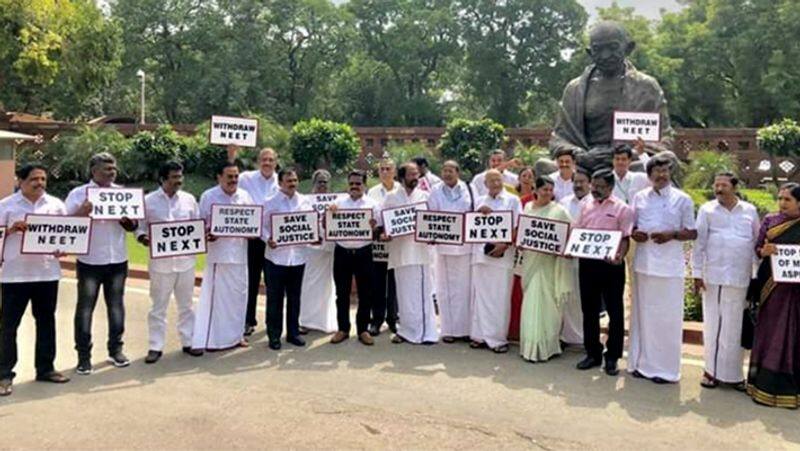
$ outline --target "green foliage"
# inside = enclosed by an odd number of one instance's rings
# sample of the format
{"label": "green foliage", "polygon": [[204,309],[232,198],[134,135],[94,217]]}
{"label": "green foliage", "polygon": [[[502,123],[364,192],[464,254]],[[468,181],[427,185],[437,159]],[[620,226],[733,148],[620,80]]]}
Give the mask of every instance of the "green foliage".
{"label": "green foliage", "polygon": [[796,156],[800,155],[800,126],[794,119],[786,118],[779,122],[759,129],[757,133],[757,141],[760,148],[769,154],[776,157],[783,157]]}
{"label": "green foliage", "polygon": [[317,119],[310,120],[297,122],[292,129],[289,143],[294,160],[306,170],[312,170],[313,168],[326,167],[338,172],[349,169],[359,156],[360,150],[360,141],[350,125]]}
{"label": "green foliage", "polygon": [[738,173],[738,162],[735,154],[705,150],[690,152],[689,157],[689,164],[683,180],[683,186],[686,188],[708,188],[712,186],[716,173],[727,171],[736,174]]}
{"label": "green foliage", "polygon": [[126,152],[124,160],[120,162],[120,166],[125,168],[129,177],[138,180],[157,180],[157,174],[159,166],[166,161],[179,160],[182,155],[186,155],[188,149],[187,140],[180,136],[169,126],[161,126],[153,133],[146,131],[140,132],[131,138],[128,152]]}
{"label": "green foliage", "polygon": [[547,148],[537,145],[526,146],[518,141],[515,146],[513,156],[521,162],[525,166],[534,167],[537,161],[543,158],[550,158],[550,154]]}
{"label": "green foliage", "polygon": [[443,159],[453,159],[459,162],[463,171],[469,175],[476,174],[484,166],[489,154],[492,150],[500,147],[503,141],[504,127],[488,118],[476,121],[457,119],[448,124],[439,144],[439,152]]}
{"label": "green foliage", "polygon": [[430,170],[436,174],[440,174],[442,160],[428,147],[421,143],[407,143],[399,144],[394,142],[390,142],[385,150],[398,167],[402,164],[407,162],[416,157],[425,157],[428,161]]}
{"label": "green foliage", "polygon": [[[751,203],[756,207],[758,214],[762,217],[769,213],[777,211],[777,202],[776,195],[768,190],[760,189],[753,189],[739,188],[740,197],[744,200]],[[696,211],[702,204],[703,204],[715,198],[714,194],[712,189],[689,189],[684,190],[691,196]]]}
{"label": "green foliage", "polygon": [[684,280],[684,321],[695,321],[700,322],[703,320],[702,299],[702,295],[694,292],[694,279],[688,275]]}

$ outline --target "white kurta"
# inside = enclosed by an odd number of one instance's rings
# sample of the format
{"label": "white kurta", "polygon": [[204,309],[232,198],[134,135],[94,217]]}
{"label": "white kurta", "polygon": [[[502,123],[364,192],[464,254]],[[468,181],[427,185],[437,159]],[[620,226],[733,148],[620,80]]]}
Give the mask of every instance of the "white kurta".
{"label": "white kurta", "polygon": [[[484,254],[484,245],[478,244],[473,246],[473,266],[472,289],[473,302],[471,328],[470,336],[473,340],[486,343],[489,347],[493,348],[507,344],[507,339],[510,317],[510,303],[513,278],[514,254],[514,246],[509,247],[501,258],[490,257]],[[512,212],[513,219],[512,223],[516,225],[521,209],[521,203],[517,197],[505,191],[501,191],[495,198],[488,195],[477,198],[474,209],[479,210],[482,206],[487,206],[493,211],[499,211],[504,210]]]}
{"label": "white kurta", "polygon": [[[438,341],[432,292],[432,283],[430,263],[431,257],[428,244],[414,242],[413,234],[394,238],[388,243],[389,253],[389,268],[394,269],[398,302],[398,335],[407,341],[414,343],[433,342]],[[401,188],[386,196],[383,206],[384,209],[428,201],[428,193],[415,188],[409,195],[405,188]],[[382,217],[377,223],[382,226]]]}
{"label": "white kurta", "polygon": [[303,327],[329,333],[337,330],[335,295],[335,289],[333,277],[333,243],[326,243],[320,246],[310,246],[305,249],[306,261],[302,282],[299,324]]}
{"label": "white kurta", "polygon": [[[476,199],[487,194],[488,193],[488,189],[485,184],[486,170],[476,175],[471,182],[471,186]],[[504,184],[516,187],[518,183],[518,177],[515,173],[505,170],[502,173]]]}
{"label": "white kurta", "polygon": [[[245,324],[248,279],[246,239],[240,238],[219,238],[215,241],[208,243],[207,266],[204,272],[199,303],[195,311],[195,322],[191,346],[196,349],[225,349],[235,346],[242,340]],[[227,194],[218,186],[204,192],[200,201],[200,215],[209,225],[211,217],[211,205],[216,204],[239,205],[252,205],[253,201],[246,191],[239,189],[232,195]]]}

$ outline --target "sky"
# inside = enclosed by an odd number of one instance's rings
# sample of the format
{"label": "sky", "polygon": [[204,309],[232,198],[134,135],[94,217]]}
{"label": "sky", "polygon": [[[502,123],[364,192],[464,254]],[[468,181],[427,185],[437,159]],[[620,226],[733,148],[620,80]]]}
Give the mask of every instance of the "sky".
{"label": "sky", "polygon": [[[650,19],[658,19],[660,16],[660,10],[665,9],[669,11],[675,11],[680,9],[680,5],[674,0],[617,0],[618,4],[623,7],[634,6],[638,13]],[[590,14],[592,18],[596,17],[596,7],[609,7],[613,2],[613,0],[578,0]]]}

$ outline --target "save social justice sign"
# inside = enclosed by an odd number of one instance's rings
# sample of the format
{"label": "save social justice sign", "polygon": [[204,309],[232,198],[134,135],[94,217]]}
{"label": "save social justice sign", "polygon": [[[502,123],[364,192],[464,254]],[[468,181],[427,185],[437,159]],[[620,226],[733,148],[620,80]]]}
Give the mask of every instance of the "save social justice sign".
{"label": "save social justice sign", "polygon": [[486,214],[478,212],[471,212],[465,213],[465,237],[464,241],[467,243],[511,243],[512,239],[513,221],[513,215],[511,211],[494,211],[490,213]]}
{"label": "save social justice sign", "polygon": [[649,142],[656,142],[660,141],[660,113],[647,113],[633,112],[615,111],[613,121],[614,125],[613,130],[613,141],[634,141],[640,138],[644,141]]}
{"label": "save social justice sign", "polygon": [[93,219],[102,220],[118,220],[123,218],[136,219],[145,219],[144,194],[142,188],[113,188],[89,187],[87,190],[87,199],[92,205],[92,209],[89,216]]}
{"label": "save social justice sign", "polygon": [[311,201],[312,209],[318,212],[321,216],[324,215],[325,211],[329,206],[334,204],[337,200],[342,199],[349,195],[346,193],[315,193],[307,195],[307,198]]}
{"label": "save social justice sign", "polygon": [[566,222],[533,216],[527,215],[520,215],[519,220],[516,245],[520,248],[527,250],[556,255],[563,255],[567,241],[569,232],[570,224]]}
{"label": "save social justice sign", "polygon": [[286,246],[317,243],[320,239],[319,230],[319,214],[315,211],[304,211],[306,212],[273,213],[270,218],[271,228],[271,239],[279,246]]}
{"label": "save social justice sign", "polygon": [[416,214],[418,210],[427,210],[427,202],[421,202],[413,204],[407,205],[382,210],[383,221],[386,236],[396,237],[414,234],[416,229]]}
{"label": "save social justice sign", "polygon": [[204,220],[188,220],[184,221],[162,222],[149,224],[150,248],[150,257],[156,259],[161,258],[193,255],[206,253],[206,247],[205,224]]}
{"label": "save social justice sign", "polygon": [[227,237],[254,238],[261,237],[263,207],[255,205],[240,205],[212,204],[210,234],[216,237]]}
{"label": "save social justice sign", "polygon": [[89,253],[89,247],[92,218],[83,216],[38,215],[28,214],[25,219],[28,229],[23,233],[21,254],[53,254],[57,252],[72,255],[85,255]]}
{"label": "save social justice sign", "polygon": [[258,124],[258,120],[254,119],[214,115],[211,117],[210,136],[210,144],[226,146],[229,145],[234,145],[242,147],[257,147]]}
{"label": "save social justice sign", "polygon": [[622,238],[622,232],[617,230],[579,229],[573,229],[568,240],[566,254],[574,257],[590,259],[605,260],[606,258],[613,259],[617,254]]}

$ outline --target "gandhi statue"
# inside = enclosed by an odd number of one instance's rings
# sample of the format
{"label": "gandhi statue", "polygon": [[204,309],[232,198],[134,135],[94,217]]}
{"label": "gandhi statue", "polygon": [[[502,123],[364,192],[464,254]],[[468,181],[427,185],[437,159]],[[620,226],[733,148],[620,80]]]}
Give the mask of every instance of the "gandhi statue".
{"label": "gandhi statue", "polygon": [[[591,173],[598,169],[611,167],[613,143],[613,116],[615,111],[660,113],[661,141],[641,143],[637,146],[649,155],[667,151],[677,164],[677,159],[671,151],[674,133],[670,125],[666,101],[659,83],[653,78],[637,70],[627,58],[635,48],[635,43],[619,23],[608,21],[602,21],[593,26],[589,33],[590,43],[586,50],[594,63],[586,68],[581,76],[570,81],[564,91],[555,125],[549,144],[551,155],[570,148],[576,157],[576,164]],[[549,173],[556,169],[550,161],[541,161],[537,166],[537,173]]]}

